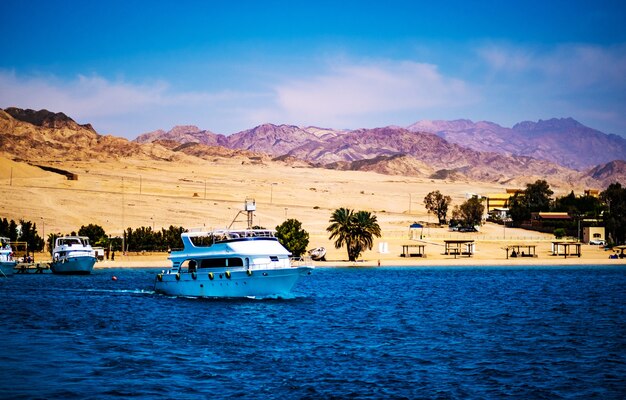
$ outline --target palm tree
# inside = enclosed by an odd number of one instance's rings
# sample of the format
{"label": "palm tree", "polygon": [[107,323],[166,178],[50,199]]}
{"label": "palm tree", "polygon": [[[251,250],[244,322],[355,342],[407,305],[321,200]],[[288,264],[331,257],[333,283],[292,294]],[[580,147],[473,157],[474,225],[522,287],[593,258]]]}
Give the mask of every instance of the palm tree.
{"label": "palm tree", "polygon": [[355,261],[366,248],[371,249],[373,246],[373,238],[381,236],[380,226],[378,225],[376,216],[366,211],[353,212],[353,210],[345,208],[338,208],[332,215],[330,220],[331,224],[326,230],[331,233],[329,239],[336,239],[334,244],[336,249],[346,245],[349,261]]}
{"label": "palm tree", "polygon": [[351,241],[351,229],[353,214],[352,210],[344,208],[339,208],[334,211],[330,218],[331,225],[327,227],[327,231],[331,233],[329,239],[331,240],[336,239],[334,244],[337,249],[341,248],[345,244],[350,255]]}

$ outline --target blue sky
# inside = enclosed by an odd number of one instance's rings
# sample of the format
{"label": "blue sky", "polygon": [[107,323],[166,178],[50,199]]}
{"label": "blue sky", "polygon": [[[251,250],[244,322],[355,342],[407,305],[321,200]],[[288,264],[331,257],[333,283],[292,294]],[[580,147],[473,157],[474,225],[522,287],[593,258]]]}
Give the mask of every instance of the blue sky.
{"label": "blue sky", "polygon": [[626,136],[626,1],[491,1],[475,2],[359,1],[280,2],[276,1],[110,1],[104,2],[3,0],[0,16],[0,34],[5,45],[0,57],[0,108],[12,106],[64,112],[81,123],[92,123],[98,132],[131,138],[145,132],[189,123],[217,133],[230,134],[267,122],[351,129],[395,125],[406,126],[422,119],[455,119],[488,120],[510,127],[516,122],[569,116],[600,131]]}

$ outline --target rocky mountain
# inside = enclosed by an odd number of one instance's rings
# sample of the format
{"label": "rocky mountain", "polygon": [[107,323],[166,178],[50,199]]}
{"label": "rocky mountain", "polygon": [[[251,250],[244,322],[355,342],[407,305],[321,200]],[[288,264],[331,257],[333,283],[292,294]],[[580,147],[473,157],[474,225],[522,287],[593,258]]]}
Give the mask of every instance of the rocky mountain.
{"label": "rocky mountain", "polygon": [[49,160],[53,161],[59,158],[66,160],[103,160],[113,158],[132,157],[140,159],[178,159],[177,155],[157,144],[142,145],[114,136],[104,136],[97,134],[90,124],[81,125],[62,113],[55,113],[44,110],[23,110],[15,108],[10,108],[6,110],[0,110],[0,152],[5,155],[18,160]]}
{"label": "rocky mountain", "polygon": [[611,161],[611,162],[599,165],[591,169],[585,173],[585,177],[601,183],[601,187],[606,187],[612,183],[619,182],[623,185],[626,184],[626,161],[621,160]]}
{"label": "rocky mountain", "polygon": [[564,118],[533,122],[527,121],[516,124],[510,129],[491,122],[483,121],[474,123],[468,120],[442,121],[420,121],[407,127],[410,131],[428,132],[433,133],[451,142],[479,151],[495,152],[510,155],[528,156],[553,162],[566,167],[582,171],[596,165],[619,159],[626,159],[626,139],[616,135],[608,135],[583,125],[571,118]]}
{"label": "rocky mountain", "polygon": [[185,125],[181,126],[176,126],[169,131],[159,130],[142,134],[137,137],[134,142],[144,144],[164,140],[174,141],[180,143],[198,143],[210,146],[219,146],[224,145],[227,141],[225,136],[217,134],[207,130],[200,130],[197,126],[189,125]]}
{"label": "rocky mountain", "polygon": [[12,107],[3,110],[15,119],[20,121],[27,122],[33,125],[45,128],[58,129],[67,128],[71,130],[78,130],[85,129],[94,133],[96,133],[92,126],[89,124],[80,125],[62,112],[54,113],[47,110],[41,110],[23,109]]}
{"label": "rocky mountain", "polygon": [[[302,160],[307,163],[327,168],[374,171],[385,174],[406,175],[459,180],[477,180],[507,184],[521,184],[538,179],[546,179],[558,186],[597,185],[593,178],[548,160],[519,155],[510,152],[480,151],[451,142],[442,137],[441,128],[456,132],[463,131],[473,131],[477,142],[483,140],[487,149],[491,149],[504,128],[489,122],[474,123],[467,120],[445,122],[437,121],[424,122],[409,129],[390,127],[349,131],[338,131],[313,127],[265,124],[217,140],[221,145],[229,148],[269,154],[278,159]],[[179,136],[180,142],[195,143],[207,142],[215,139],[205,139],[200,136]],[[414,130],[418,127],[425,130],[437,131],[439,134]],[[194,127],[194,135],[202,135],[202,131]],[[492,133],[485,139],[481,136],[486,130]],[[174,138],[173,134],[163,136]],[[500,143],[506,142],[500,138]]]}
{"label": "rocky mountain", "polygon": [[[144,134],[132,142],[122,138],[100,135],[89,125],[80,125],[64,114],[45,111],[12,109],[0,110],[0,152],[14,159],[29,160],[100,160],[124,157],[139,159],[181,161],[192,157],[211,160],[217,157],[241,158],[243,164],[277,162],[299,167],[316,167],[369,171],[392,175],[420,176],[433,179],[474,180],[518,186],[537,179],[545,179],[555,186],[578,187],[604,187],[616,180],[625,180],[625,161],[608,162],[581,172],[563,166],[549,160],[517,154],[512,147],[508,152],[501,149],[510,142],[503,139],[505,128],[489,122],[474,123],[468,120],[450,121],[423,121],[407,129],[399,127],[389,127],[343,131],[314,127],[266,124],[228,136],[220,135],[192,126],[178,126],[168,131],[160,130]],[[507,131],[511,136],[524,134],[529,139],[546,137],[551,131],[555,142],[562,139],[565,128],[587,132],[586,128],[574,121],[551,120],[537,123],[522,123]],[[483,151],[461,145],[445,138],[450,132],[466,137],[471,134],[474,147],[497,148],[501,151]],[[577,149],[584,145],[571,140]],[[608,135],[600,134],[601,140]],[[500,147],[495,146],[499,139]]]}

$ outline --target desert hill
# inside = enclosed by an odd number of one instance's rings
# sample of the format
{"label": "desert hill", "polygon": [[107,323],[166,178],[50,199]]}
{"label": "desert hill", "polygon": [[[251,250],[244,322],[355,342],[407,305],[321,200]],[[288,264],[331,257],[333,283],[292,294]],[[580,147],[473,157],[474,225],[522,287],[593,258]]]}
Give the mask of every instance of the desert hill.
{"label": "desert hill", "polygon": [[[426,178],[484,182],[518,186],[537,179],[545,179],[555,186],[568,188],[604,187],[613,181],[623,179],[622,169],[616,163],[614,167],[606,167],[601,172],[579,172],[549,161],[526,156],[474,150],[449,141],[436,134],[396,127],[339,131],[324,128],[266,124],[228,136],[219,135],[195,126],[179,126],[167,131],[160,130],[142,135],[132,142],[122,138],[98,135],[89,124],[79,125],[65,114],[12,108],[0,113],[0,145],[5,156],[17,160],[42,160],[50,162],[61,159],[81,161],[129,158],[140,160],[159,160],[181,162],[193,158],[211,161],[217,158],[234,158],[241,164],[255,164],[280,163],[295,167],[320,167],[343,170],[372,171],[388,175],[412,176]],[[469,129],[476,125],[469,121],[457,121],[442,125],[434,122],[424,125],[424,129],[444,128],[449,129]],[[537,124],[529,123],[516,130],[537,131],[536,136],[542,136],[544,129],[538,129]],[[490,123],[479,123],[479,125],[497,132],[498,127]],[[572,120],[567,122],[574,127],[579,124]]]}
{"label": "desert hill", "polygon": [[11,108],[6,111],[0,110],[0,143],[1,153],[9,157],[20,160],[52,161],[57,160],[103,160],[129,157],[147,160],[153,159],[177,161],[181,159],[178,154],[170,151],[157,143],[142,145],[117,137],[109,135],[100,135],[88,124],[82,126],[62,113],[54,113],[44,110],[36,111]]}
{"label": "desert hill", "polygon": [[419,121],[409,126],[408,130],[434,133],[451,142],[482,152],[494,152],[509,155],[527,156],[553,162],[568,168],[584,171],[596,165],[619,159],[626,160],[626,139],[616,135],[608,135],[588,127],[571,118],[553,119],[534,122],[527,121],[519,123],[510,128],[506,128],[494,123],[486,121],[474,122],[467,120],[445,121]]}

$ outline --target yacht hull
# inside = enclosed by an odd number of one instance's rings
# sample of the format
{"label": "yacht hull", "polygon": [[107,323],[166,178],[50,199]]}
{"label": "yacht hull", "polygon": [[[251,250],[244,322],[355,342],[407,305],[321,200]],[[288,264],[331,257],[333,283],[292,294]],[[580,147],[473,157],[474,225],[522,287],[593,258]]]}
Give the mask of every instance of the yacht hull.
{"label": "yacht hull", "polygon": [[90,256],[77,256],[75,257],[69,257],[63,260],[59,261],[55,261],[51,263],[51,269],[53,273],[58,274],[68,274],[85,275],[91,273],[96,262],[96,257]]}
{"label": "yacht hull", "polygon": [[287,296],[302,276],[310,275],[314,267],[302,266],[300,267],[228,271],[224,270],[215,271],[201,270],[195,273],[185,272],[165,274],[158,274],[155,282],[155,292],[167,295],[212,298],[236,298],[249,297],[258,298]]}
{"label": "yacht hull", "polygon": [[16,261],[3,261],[1,262],[0,263],[0,277],[9,276],[14,274],[14,268],[16,267],[17,263]]}

